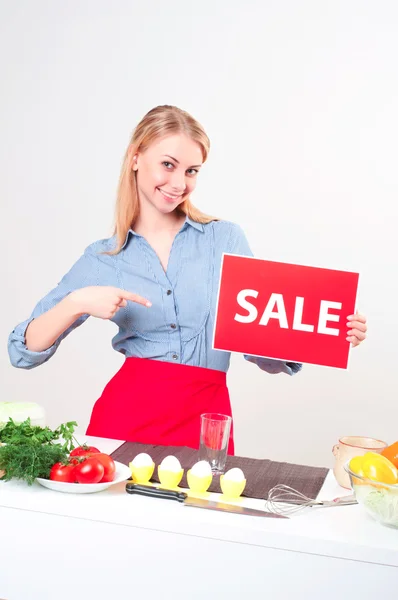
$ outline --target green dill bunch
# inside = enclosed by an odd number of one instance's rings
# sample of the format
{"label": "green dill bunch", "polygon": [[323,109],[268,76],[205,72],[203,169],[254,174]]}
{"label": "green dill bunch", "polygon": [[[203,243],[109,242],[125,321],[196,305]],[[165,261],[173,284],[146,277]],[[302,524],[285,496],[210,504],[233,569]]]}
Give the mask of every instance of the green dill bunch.
{"label": "green dill bunch", "polygon": [[28,442],[15,444],[8,444],[4,446],[0,446],[0,471],[5,471],[2,480],[8,481],[14,478],[26,481],[31,486],[37,477],[49,479],[52,465],[58,462],[63,462],[67,460],[68,454],[62,446],[58,444],[46,444],[42,445],[35,441],[29,440]]}

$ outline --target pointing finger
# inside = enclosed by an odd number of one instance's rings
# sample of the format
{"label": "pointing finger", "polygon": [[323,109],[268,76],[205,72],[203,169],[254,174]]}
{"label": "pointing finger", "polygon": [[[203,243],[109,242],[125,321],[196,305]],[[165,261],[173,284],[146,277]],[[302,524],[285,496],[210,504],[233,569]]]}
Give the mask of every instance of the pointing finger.
{"label": "pointing finger", "polygon": [[151,307],[152,303],[147,299],[137,294],[124,290],[120,290],[119,293],[121,298],[140,304],[147,307]]}

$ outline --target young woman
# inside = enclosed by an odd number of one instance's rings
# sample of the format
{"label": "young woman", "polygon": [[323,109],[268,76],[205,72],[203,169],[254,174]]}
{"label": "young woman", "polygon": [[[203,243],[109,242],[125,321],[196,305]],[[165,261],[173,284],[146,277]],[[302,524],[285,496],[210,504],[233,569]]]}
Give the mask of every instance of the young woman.
{"label": "young woman", "polygon": [[[90,316],[111,320],[120,328],[112,342],[114,348],[126,356],[124,364],[107,385],[93,409],[86,434],[145,443],[198,447],[200,413],[215,412],[232,415],[226,379],[231,353],[211,349],[221,257],[223,252],[251,256],[251,252],[243,231],[238,225],[205,215],[191,204],[190,195],[195,188],[199,172],[208,155],[210,142],[201,125],[189,114],[173,106],[160,106],[150,111],[136,127],[126,152],[119,182],[114,236],[91,244],[57,286],[38,303],[29,319],[18,325],[9,337],[9,353],[13,366],[29,369],[46,362],[56,351],[61,341]],[[251,356],[244,357],[267,372],[293,374],[301,369],[301,365]],[[347,340],[356,346],[365,338],[366,326],[364,316],[350,315]],[[228,452],[233,453],[232,436]]]}

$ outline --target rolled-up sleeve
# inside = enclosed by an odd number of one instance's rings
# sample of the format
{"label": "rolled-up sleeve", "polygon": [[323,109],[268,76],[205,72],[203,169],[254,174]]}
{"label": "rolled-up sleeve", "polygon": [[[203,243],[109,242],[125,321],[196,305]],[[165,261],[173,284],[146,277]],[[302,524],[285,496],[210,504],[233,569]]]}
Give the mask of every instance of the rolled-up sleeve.
{"label": "rolled-up sleeve", "polygon": [[[248,361],[257,365],[262,370],[270,374],[284,373],[292,376],[297,373],[302,369],[302,364],[294,362],[287,362],[279,360],[245,354],[244,358]],[[231,230],[227,252],[233,254],[252,257],[253,255],[246,237],[241,227],[235,224],[234,224]]]}
{"label": "rolled-up sleeve", "polygon": [[98,285],[98,275],[97,256],[90,245],[84,253],[72,267],[68,273],[63,277],[59,284],[38,302],[29,318],[17,325],[11,333],[8,340],[8,350],[11,363],[14,367],[25,369],[31,369],[44,363],[53,356],[62,340],[72,331],[83,323],[88,318],[88,314],[80,317],[56,340],[52,346],[45,350],[40,352],[36,352],[29,350],[26,346],[25,336],[27,328],[32,321],[52,308],[74,290],[91,285]]}

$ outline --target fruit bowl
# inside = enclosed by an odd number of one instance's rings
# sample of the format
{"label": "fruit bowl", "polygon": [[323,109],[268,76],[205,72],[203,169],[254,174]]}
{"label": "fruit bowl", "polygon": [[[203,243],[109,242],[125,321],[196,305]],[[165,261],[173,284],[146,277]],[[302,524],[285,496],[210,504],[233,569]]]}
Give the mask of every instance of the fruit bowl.
{"label": "fruit bowl", "polygon": [[344,466],[345,471],[348,473],[353,491],[358,502],[366,511],[371,516],[377,521],[387,526],[398,528],[398,484],[389,484],[372,480],[355,473],[349,468],[349,460]]}

